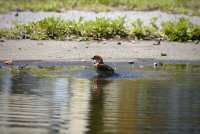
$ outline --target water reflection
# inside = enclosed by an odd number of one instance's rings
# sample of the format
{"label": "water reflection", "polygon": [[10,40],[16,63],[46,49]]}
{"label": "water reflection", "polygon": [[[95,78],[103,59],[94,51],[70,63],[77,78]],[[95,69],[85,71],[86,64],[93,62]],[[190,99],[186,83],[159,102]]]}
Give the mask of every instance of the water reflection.
{"label": "water reflection", "polygon": [[173,134],[198,134],[200,130],[200,101],[200,92],[199,88],[200,72],[192,67],[186,70],[172,71],[173,70],[167,71],[165,70],[170,77],[166,79],[153,78],[149,79],[109,79],[102,78],[97,76],[89,79],[73,77],[59,78],[42,78],[33,76],[27,73],[22,73],[14,74],[7,70],[0,70],[0,130],[2,134],[15,133],[24,133],[28,134],[39,133],[60,133],[70,133],[81,134],[86,133],[90,134],[99,133],[129,133],[142,134],[147,133],[152,134],[156,133]]}

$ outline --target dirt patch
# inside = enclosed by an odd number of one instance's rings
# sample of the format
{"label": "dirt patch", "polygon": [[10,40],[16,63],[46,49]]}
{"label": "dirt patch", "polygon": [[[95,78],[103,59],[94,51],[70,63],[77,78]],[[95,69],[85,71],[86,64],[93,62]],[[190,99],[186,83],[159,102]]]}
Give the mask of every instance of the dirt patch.
{"label": "dirt patch", "polygon": [[0,15],[0,28],[10,28],[14,26],[14,24],[23,24],[41,20],[47,17],[58,17],[63,19],[72,20],[77,20],[81,18],[85,20],[95,20],[97,16],[98,17],[103,17],[108,18],[115,19],[121,16],[122,18],[122,16],[126,17],[125,21],[127,26],[130,26],[132,22],[138,19],[141,19],[147,25],[152,21],[150,20],[154,17],[158,17],[157,24],[160,27],[162,23],[168,21],[177,21],[182,17],[183,17],[190,20],[193,24],[200,24],[200,17],[195,16],[191,16],[176,14],[171,14],[165,13],[158,11],[132,11],[120,11],[104,12],[100,12],[98,13],[90,11],[79,11],[73,10],[71,11],[67,11],[62,13],[50,12],[19,12],[17,17],[15,16],[16,12],[11,12],[6,14]]}
{"label": "dirt patch", "polygon": [[[162,60],[200,60],[200,46],[192,43],[185,43],[167,42],[163,42],[159,45],[153,45],[155,41],[119,41],[113,40],[97,42],[99,41],[87,41],[83,42],[69,41],[44,41],[22,40],[10,40],[1,43],[0,48],[0,60],[5,60],[9,59],[16,60],[42,60],[71,61],[75,60],[82,61],[89,61],[92,56],[97,54],[102,56],[107,61],[127,61],[139,58],[146,59],[146,58]],[[161,55],[165,52],[165,56]]]}

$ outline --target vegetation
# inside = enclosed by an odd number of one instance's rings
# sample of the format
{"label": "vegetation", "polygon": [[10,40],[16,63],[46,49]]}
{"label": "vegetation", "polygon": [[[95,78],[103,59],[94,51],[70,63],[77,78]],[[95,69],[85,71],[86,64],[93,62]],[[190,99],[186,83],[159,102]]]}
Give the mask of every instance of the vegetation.
{"label": "vegetation", "polygon": [[163,28],[162,29],[165,36],[168,40],[173,41],[182,41],[180,42],[191,40],[200,40],[200,26],[191,24],[187,19],[182,18],[177,22],[167,22],[163,24]]}
{"label": "vegetation", "polygon": [[152,20],[150,24],[150,26],[145,26],[141,20],[139,19],[138,19],[132,23],[133,28],[132,28],[130,36],[131,35],[132,37],[136,37],[138,39],[152,39],[161,37],[161,34],[160,36],[158,25],[157,27],[156,22],[157,18],[152,18]]}
{"label": "vegetation", "polygon": [[82,21],[84,20],[80,19],[77,21],[71,21],[69,20],[65,21],[61,19],[57,18],[50,17],[40,21],[27,24],[16,25],[16,27],[6,31],[4,28],[4,30],[0,30],[0,37],[4,37],[10,39],[23,39],[44,40],[55,39],[57,40],[74,39],[80,38],[85,40],[92,39],[99,40],[105,38],[105,39],[117,37],[124,37],[128,36],[128,31],[124,25],[124,18],[119,18],[115,20],[108,19],[104,18],[98,18],[94,21]]}
{"label": "vegetation", "polygon": [[91,10],[98,11],[107,11],[115,9],[128,10],[158,10],[176,13],[190,13],[194,15],[200,15],[200,1],[198,0],[5,0],[0,0],[0,11],[1,13],[11,11],[22,10],[22,11],[26,10],[35,11],[59,11],[71,9]]}
{"label": "vegetation", "polygon": [[14,75],[23,74],[21,73],[26,74],[28,74],[39,77],[52,77],[50,78],[59,77],[64,77],[61,75],[59,75],[59,71],[60,72],[64,71],[64,67],[60,66],[51,66],[47,67],[41,68],[36,67],[32,67],[20,68],[12,68],[12,74]]}
{"label": "vegetation", "polygon": [[141,20],[137,20],[132,23],[132,28],[127,28],[124,23],[124,18],[119,18],[114,20],[103,18],[96,18],[96,20],[86,21],[79,19],[78,21],[64,20],[57,18],[50,17],[40,21],[27,24],[21,24],[11,29],[0,29],[0,38],[13,39],[22,39],[45,40],[51,40],[49,39],[60,40],[76,39],[87,40],[98,40],[114,38],[119,38],[144,39],[142,40],[162,38],[172,41],[191,41],[189,40],[196,41],[200,41],[200,25],[195,25],[189,22],[189,20],[182,18],[177,22],[165,22],[160,29],[156,24],[156,18],[153,18],[151,24],[148,26],[144,25]]}

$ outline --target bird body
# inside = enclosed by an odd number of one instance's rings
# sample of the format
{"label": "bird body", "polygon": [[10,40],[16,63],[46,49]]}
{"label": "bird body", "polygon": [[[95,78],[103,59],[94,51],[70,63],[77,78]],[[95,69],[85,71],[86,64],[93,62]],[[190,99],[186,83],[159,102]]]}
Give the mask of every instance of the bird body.
{"label": "bird body", "polygon": [[90,59],[94,60],[94,65],[96,69],[98,74],[104,76],[109,76],[114,74],[115,73],[113,68],[108,65],[104,64],[103,60],[101,56],[96,55],[92,58]]}

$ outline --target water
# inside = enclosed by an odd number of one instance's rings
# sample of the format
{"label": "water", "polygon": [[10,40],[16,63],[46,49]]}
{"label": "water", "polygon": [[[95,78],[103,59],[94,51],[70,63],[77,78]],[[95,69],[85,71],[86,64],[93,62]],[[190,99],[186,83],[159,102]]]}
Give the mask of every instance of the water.
{"label": "water", "polygon": [[76,66],[59,71],[51,70],[51,75],[44,76],[36,75],[21,71],[16,73],[9,68],[0,70],[0,130],[1,134],[64,134],[107,134],[111,133],[116,134],[179,134],[199,134],[200,130],[200,67],[195,65],[179,66],[170,65],[170,66],[154,69],[150,67],[138,68],[123,67],[117,70],[120,75],[109,78],[99,78],[91,68]]}

